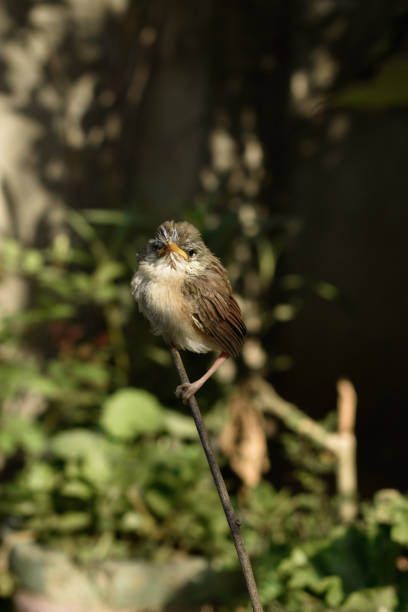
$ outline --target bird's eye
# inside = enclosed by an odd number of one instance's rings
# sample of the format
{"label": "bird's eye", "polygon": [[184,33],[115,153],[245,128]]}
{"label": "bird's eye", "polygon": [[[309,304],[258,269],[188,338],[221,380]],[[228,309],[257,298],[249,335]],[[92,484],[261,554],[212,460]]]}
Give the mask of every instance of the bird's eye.
{"label": "bird's eye", "polygon": [[191,257],[195,255],[196,254],[196,250],[194,249],[189,249],[188,251],[187,249],[187,253],[189,257]]}
{"label": "bird's eye", "polygon": [[164,246],[162,242],[159,240],[155,239],[151,244],[152,248],[152,250],[156,253]]}

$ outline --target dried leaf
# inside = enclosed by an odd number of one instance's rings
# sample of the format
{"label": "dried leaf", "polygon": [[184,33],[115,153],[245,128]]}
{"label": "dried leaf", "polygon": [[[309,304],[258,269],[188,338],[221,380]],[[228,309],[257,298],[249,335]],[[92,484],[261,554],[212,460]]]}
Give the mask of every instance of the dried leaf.
{"label": "dried leaf", "polygon": [[237,394],[232,397],[228,407],[229,417],[220,437],[220,447],[230,460],[231,467],[249,488],[257,485],[263,472],[267,470],[269,466],[267,455],[266,435],[263,416],[251,403],[250,395],[246,391],[241,389]]}

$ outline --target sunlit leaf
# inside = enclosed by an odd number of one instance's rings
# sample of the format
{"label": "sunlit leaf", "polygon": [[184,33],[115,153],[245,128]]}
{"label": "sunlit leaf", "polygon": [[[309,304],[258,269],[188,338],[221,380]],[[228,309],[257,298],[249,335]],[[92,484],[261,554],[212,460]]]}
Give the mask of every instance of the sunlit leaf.
{"label": "sunlit leaf", "polygon": [[98,267],[95,272],[94,279],[96,283],[101,285],[106,284],[119,277],[123,275],[125,268],[124,264],[114,261],[107,261]]}
{"label": "sunlit leaf", "polygon": [[65,358],[50,362],[49,369],[49,376],[60,383],[65,387],[73,387],[79,383],[102,389],[108,383],[108,372],[105,365],[93,362]]}
{"label": "sunlit leaf", "polygon": [[121,518],[120,523],[120,529],[124,531],[134,531],[139,532],[144,530],[146,526],[146,520],[144,516],[139,513],[133,511],[129,511],[124,514]]}
{"label": "sunlit leaf", "polygon": [[61,514],[57,514],[47,517],[47,523],[43,525],[43,528],[51,529],[62,532],[76,531],[88,527],[91,523],[91,515],[86,512],[76,512],[72,511]]}
{"label": "sunlit leaf", "polygon": [[392,527],[391,532],[391,538],[396,542],[404,546],[408,546],[408,513],[406,513],[402,520],[398,522]]}
{"label": "sunlit leaf", "polygon": [[93,451],[98,452],[103,451],[109,443],[103,435],[87,429],[76,428],[66,431],[62,431],[53,436],[50,442],[50,449],[56,456],[65,459],[77,459],[86,457],[86,455]]}
{"label": "sunlit leaf", "polygon": [[57,473],[51,466],[43,461],[37,461],[28,467],[28,468],[24,475],[24,483],[30,491],[34,492],[37,491],[50,491],[55,485],[57,477]]}
{"label": "sunlit leaf", "polygon": [[105,449],[95,447],[85,455],[82,466],[82,471],[83,477],[91,482],[97,487],[113,480],[114,474],[114,470],[111,458]]}
{"label": "sunlit leaf", "polygon": [[167,410],[164,415],[164,423],[167,430],[173,436],[185,439],[197,439],[197,431],[192,417],[183,415],[174,411]]}
{"label": "sunlit leaf", "polygon": [[109,397],[104,404],[101,420],[101,425],[109,434],[120,439],[129,440],[139,435],[149,433],[154,433],[162,430],[164,426],[164,422],[163,409],[155,396],[141,389],[127,388],[118,391]]}
{"label": "sunlit leaf", "polygon": [[89,485],[82,480],[77,479],[75,480],[70,480],[64,483],[60,490],[60,492],[63,496],[81,499],[84,500],[89,499],[92,495],[92,490]]}
{"label": "sunlit leaf", "polygon": [[44,263],[44,259],[42,254],[40,251],[33,249],[28,249],[25,253],[22,264],[22,268],[25,273],[30,274],[35,274],[43,267]]}
{"label": "sunlit leaf", "polygon": [[19,448],[35,453],[41,452],[45,445],[45,438],[44,433],[37,423],[31,419],[17,415],[9,414],[2,417],[0,431],[0,450],[6,454],[10,453]]}
{"label": "sunlit leaf", "polygon": [[398,604],[398,600],[394,586],[380,586],[376,588],[365,589],[352,593],[347,599],[341,609],[352,612],[363,611],[381,611],[388,612],[396,609]]}

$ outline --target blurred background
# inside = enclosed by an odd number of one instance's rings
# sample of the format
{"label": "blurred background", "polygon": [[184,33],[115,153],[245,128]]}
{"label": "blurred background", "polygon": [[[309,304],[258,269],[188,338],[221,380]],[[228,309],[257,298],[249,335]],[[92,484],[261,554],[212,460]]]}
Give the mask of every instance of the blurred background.
{"label": "blurred background", "polygon": [[[408,277],[405,264],[408,211],[408,0],[307,0],[212,1],[193,3],[182,0],[0,0],[0,391],[1,405],[0,454],[1,520],[0,591],[5,607],[18,588],[48,597],[48,578],[23,582],[26,559],[15,543],[22,541],[66,554],[82,565],[113,559],[163,563],[194,558],[211,563],[201,574],[228,572],[214,592],[201,585],[200,611],[246,609],[244,587],[224,587],[237,579],[235,555],[188,411],[173,397],[177,379],[162,339],[154,337],[132,301],[129,286],[139,251],[163,219],[189,220],[199,228],[209,246],[224,261],[248,326],[248,337],[239,360],[227,362],[199,394],[199,401],[231,493],[241,513],[263,600],[269,610],[408,609],[408,502],[406,492]],[[331,433],[336,431],[337,381],[348,378],[359,397],[356,423],[358,486],[356,511],[341,526],[334,454],[297,433],[295,428],[252,399],[260,380]],[[185,353],[184,361],[192,378],[205,370],[210,358]],[[195,609],[193,603],[180,606],[178,589],[154,609]]]}

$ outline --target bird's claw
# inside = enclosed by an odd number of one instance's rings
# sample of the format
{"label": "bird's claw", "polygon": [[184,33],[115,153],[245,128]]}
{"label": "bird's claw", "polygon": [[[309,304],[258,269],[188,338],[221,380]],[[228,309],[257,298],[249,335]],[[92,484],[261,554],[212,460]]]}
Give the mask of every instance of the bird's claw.
{"label": "bird's claw", "polygon": [[183,403],[187,403],[191,396],[195,394],[195,389],[194,384],[190,383],[184,383],[179,385],[178,385],[175,391],[175,395],[180,399],[182,399]]}

